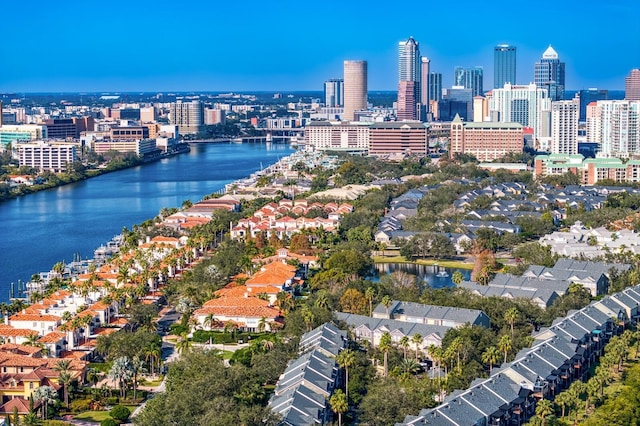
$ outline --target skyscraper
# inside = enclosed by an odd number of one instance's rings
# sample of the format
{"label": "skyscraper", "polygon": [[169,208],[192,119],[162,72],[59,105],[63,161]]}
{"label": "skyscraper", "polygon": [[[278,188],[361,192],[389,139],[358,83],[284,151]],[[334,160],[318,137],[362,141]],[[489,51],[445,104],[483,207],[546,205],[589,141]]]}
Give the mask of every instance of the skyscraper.
{"label": "skyscraper", "polygon": [[478,66],[473,68],[455,67],[454,72],[454,86],[462,86],[467,89],[472,89],[472,96],[483,96],[483,68]]}
{"label": "skyscraper", "polygon": [[507,83],[514,85],[516,84],[516,46],[505,44],[499,44],[494,49],[494,88],[502,88]]}
{"label": "skyscraper", "polygon": [[577,95],[573,100],[559,101],[552,102],[551,137],[552,135],[551,146],[551,153],[562,154],[578,154],[578,129],[580,101]]}
{"label": "skyscraper", "polygon": [[344,60],[344,110],[343,119],[347,121],[353,121],[355,117],[354,112],[360,110],[367,109],[367,62],[362,60]]}
{"label": "skyscraper", "polygon": [[344,79],[329,79],[324,84],[324,102],[326,107],[336,107],[343,106],[344,90]]}
{"label": "skyscraper", "polygon": [[400,81],[398,89],[397,110],[396,116],[399,121],[406,120],[416,120],[416,109],[415,88],[416,82],[410,81]]}
{"label": "skyscraper", "polygon": [[549,98],[546,90],[538,87],[534,84],[530,84],[525,86],[513,86],[506,83],[502,89],[493,89],[491,98],[489,100],[489,113],[492,122],[516,122],[521,124],[526,127],[532,127],[535,139],[536,138],[549,136],[548,117],[551,107]]}
{"label": "skyscraper", "polygon": [[189,102],[183,102],[180,100],[170,104],[170,111],[169,113],[170,123],[178,126],[180,134],[191,134],[200,132],[204,124],[204,107],[202,102],[198,100],[194,100]]}
{"label": "skyscraper", "polygon": [[615,156],[626,157],[640,153],[640,101],[620,100],[607,100],[603,101],[597,101],[595,106],[591,103],[588,107],[591,113],[587,115],[588,141],[598,143],[598,152],[607,157]]}
{"label": "skyscraper", "polygon": [[442,98],[442,74],[438,73],[432,72],[429,77],[429,100],[439,102]]}
{"label": "skyscraper", "polygon": [[[417,104],[421,101],[422,97],[420,92],[422,75],[421,68],[422,62],[419,50],[419,44],[411,36],[409,39],[398,43],[398,72],[399,76],[398,111],[398,117],[402,116],[405,119],[413,120],[418,118],[419,109]],[[401,89],[406,91],[408,87],[412,87],[413,93],[408,97],[406,93],[400,94]],[[413,105],[407,105],[406,100],[411,97]],[[401,95],[403,98],[403,105],[401,105],[400,100]],[[402,84],[405,82],[413,82],[413,84]],[[399,110],[402,106],[403,110]]]}
{"label": "skyscraper", "polygon": [[588,106],[591,102],[595,102],[601,100],[608,100],[608,90],[604,89],[603,90],[595,88],[590,88],[579,91],[580,105],[580,114],[579,121],[585,121],[587,116],[586,111]]}
{"label": "skyscraper", "polygon": [[630,73],[625,79],[625,100],[640,100],[640,69],[633,69]]}
{"label": "skyscraper", "polygon": [[420,84],[421,86],[420,91],[421,97],[420,102],[422,106],[420,119],[424,122],[427,118],[427,115],[430,111],[430,106],[429,108],[430,100],[429,84],[430,72],[430,60],[426,57],[423,56],[421,59],[421,79]]}
{"label": "skyscraper", "polygon": [[560,62],[557,52],[550,45],[543,54],[541,61],[535,64],[534,77],[535,84],[539,87],[547,89],[549,97],[552,101],[564,100],[565,82],[565,63]]}

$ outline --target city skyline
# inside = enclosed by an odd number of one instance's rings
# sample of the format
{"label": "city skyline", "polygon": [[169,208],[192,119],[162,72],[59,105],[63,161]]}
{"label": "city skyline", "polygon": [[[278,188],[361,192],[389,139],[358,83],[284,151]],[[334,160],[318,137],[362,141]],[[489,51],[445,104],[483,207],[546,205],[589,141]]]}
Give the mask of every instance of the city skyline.
{"label": "city skyline", "polygon": [[[125,2],[117,0],[107,5],[95,6],[72,0],[64,3],[44,3],[28,9],[21,3],[9,3],[3,7],[3,33],[6,41],[0,49],[0,92],[125,91],[267,91],[322,90],[324,81],[341,76],[343,60],[366,60],[369,65],[369,90],[397,90],[397,42],[412,36],[420,43],[421,54],[431,59],[431,71],[443,74],[443,87],[451,87],[455,67],[483,66],[486,77],[493,75],[493,48],[504,43],[518,47],[517,84],[527,84],[534,81],[533,66],[550,44],[566,64],[566,90],[577,90],[592,87],[621,91],[631,69],[640,67],[640,29],[633,20],[640,8],[637,3],[617,1],[604,4],[590,1],[577,7],[571,2],[554,4],[554,16],[563,16],[572,29],[562,27],[533,30],[522,22],[537,22],[536,26],[547,25],[532,12],[515,10],[510,2],[496,0],[485,8],[483,19],[476,22],[477,14],[458,15],[456,20],[444,19],[452,12],[447,4],[416,4],[409,20],[389,20],[389,9],[380,7],[367,7],[364,2],[340,3],[330,1],[321,7],[286,0],[276,5],[252,1],[241,5],[193,0],[188,8],[167,7],[161,2]],[[475,10],[475,3],[463,0],[458,10]],[[428,26],[422,19],[431,15]]]}

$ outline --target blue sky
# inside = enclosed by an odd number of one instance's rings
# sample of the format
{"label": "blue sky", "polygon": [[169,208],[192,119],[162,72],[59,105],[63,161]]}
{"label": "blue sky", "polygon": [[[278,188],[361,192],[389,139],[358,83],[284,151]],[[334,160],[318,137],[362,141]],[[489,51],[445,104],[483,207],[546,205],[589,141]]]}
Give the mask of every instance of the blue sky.
{"label": "blue sky", "polygon": [[640,68],[640,3],[636,0],[558,0],[544,4],[532,2],[522,6],[512,1],[477,2],[468,0],[399,2],[334,0],[316,2],[283,0],[265,1],[183,0],[179,2],[137,0],[101,2],[36,0],[32,2],[2,2],[0,57],[0,92],[119,91],[184,91],[321,90],[325,79],[342,76],[342,60],[363,58],[369,62],[369,90],[395,90],[397,86],[397,42],[412,36],[420,43],[421,53],[431,59],[431,70],[443,73],[444,85],[451,86],[454,66],[483,66],[485,91],[493,85],[493,47],[500,42],[517,45],[517,83],[532,82],[534,63],[550,43],[566,64],[566,85],[569,90],[591,87],[623,90],[625,77],[632,68]]}

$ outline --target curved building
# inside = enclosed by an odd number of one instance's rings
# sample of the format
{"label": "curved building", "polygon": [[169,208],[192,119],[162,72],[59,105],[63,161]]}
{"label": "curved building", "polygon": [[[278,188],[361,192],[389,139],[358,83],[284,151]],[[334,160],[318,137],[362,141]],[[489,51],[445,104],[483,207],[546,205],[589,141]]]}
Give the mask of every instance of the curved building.
{"label": "curved building", "polygon": [[367,62],[362,60],[344,60],[344,110],[343,119],[347,121],[353,121],[355,117],[355,111],[367,109]]}

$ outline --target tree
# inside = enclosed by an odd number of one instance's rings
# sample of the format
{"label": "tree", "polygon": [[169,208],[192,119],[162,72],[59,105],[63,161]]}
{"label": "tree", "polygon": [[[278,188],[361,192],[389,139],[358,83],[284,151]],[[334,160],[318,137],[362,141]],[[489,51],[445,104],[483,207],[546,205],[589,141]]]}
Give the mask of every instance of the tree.
{"label": "tree", "polygon": [[369,317],[373,316],[372,315],[372,310],[373,300],[376,294],[375,288],[374,288],[370,286],[370,287],[367,288],[365,292],[365,296],[369,303]]}
{"label": "tree", "polygon": [[384,377],[388,377],[388,353],[392,346],[392,340],[391,336],[389,332],[384,332],[381,337],[378,346],[383,353]]}
{"label": "tree", "polygon": [[354,288],[348,288],[344,293],[340,299],[340,304],[342,307],[342,311],[355,314],[361,314],[366,308],[367,302],[365,296],[361,292]]}
{"label": "tree", "polygon": [[128,407],[121,405],[116,405],[109,411],[109,415],[116,420],[120,422],[124,422],[128,419],[131,414],[131,412]]}
{"label": "tree", "polygon": [[464,281],[464,277],[462,273],[459,271],[455,271],[452,275],[451,279],[454,284],[458,285]]}
{"label": "tree", "polygon": [[42,416],[43,420],[48,418],[48,406],[55,403],[57,399],[57,394],[55,390],[50,386],[41,386],[36,388],[32,395],[33,395],[34,400],[40,402],[42,405]]}
{"label": "tree", "polygon": [[65,405],[68,409],[69,405],[69,388],[72,380],[71,371],[71,361],[67,359],[60,359],[53,368],[59,375],[58,377],[59,383],[63,385],[64,389],[64,397]]}
{"label": "tree", "polygon": [[353,367],[356,363],[356,357],[354,351],[350,349],[345,349],[336,356],[336,361],[340,367],[345,369],[345,392],[347,401],[348,401],[349,385],[349,368]]}
{"label": "tree", "polygon": [[339,389],[334,392],[329,401],[331,407],[334,412],[338,414],[338,420],[339,426],[343,425],[342,424],[342,414],[348,410],[348,404],[346,395],[342,392],[343,391]]}
{"label": "tree", "polygon": [[513,343],[512,338],[508,335],[504,334],[500,339],[497,346],[498,350],[504,354],[504,361],[502,362],[506,363],[508,354],[513,348]]}
{"label": "tree", "polygon": [[511,334],[512,340],[514,337],[514,325],[519,316],[519,312],[517,308],[514,307],[507,310],[504,315],[504,319],[510,324],[511,330]]}
{"label": "tree", "polygon": [[187,336],[187,332],[183,332],[180,339],[176,344],[175,347],[179,354],[183,354],[190,351],[192,346],[192,343]]}
{"label": "tree", "polygon": [[419,333],[415,333],[411,338],[411,342],[414,344],[415,348],[415,356],[416,362],[418,359],[418,354],[421,343],[422,345],[423,340],[423,336]]}
{"label": "tree", "polygon": [[381,302],[383,306],[384,306],[386,310],[387,318],[390,318],[389,308],[390,308],[393,302],[393,301],[390,296],[386,295],[382,298]]}
{"label": "tree", "polygon": [[484,351],[482,355],[482,362],[489,365],[490,370],[489,374],[491,374],[493,366],[500,360],[500,352],[495,346],[491,346]]}
{"label": "tree", "polygon": [[403,359],[406,360],[407,358],[407,350],[409,346],[409,343],[410,341],[408,336],[404,336],[400,339],[399,344],[400,346],[403,350]]}
{"label": "tree", "polygon": [[123,398],[125,397],[126,387],[126,383],[132,378],[133,372],[133,368],[130,359],[126,357],[121,357],[116,359],[113,363],[108,375],[109,378],[117,382],[120,392],[120,397]]}
{"label": "tree", "polygon": [[536,405],[536,410],[535,408],[536,415],[542,419],[542,425],[545,426],[546,422],[546,417],[554,413],[554,407],[552,402],[548,400],[542,399]]}
{"label": "tree", "polygon": [[561,407],[561,418],[565,418],[565,411],[568,406],[570,408],[573,404],[573,396],[569,391],[565,391],[555,396],[555,403]]}
{"label": "tree", "polygon": [[133,396],[134,400],[137,398],[138,376],[139,374],[144,373],[145,369],[145,364],[144,360],[137,356],[133,356],[135,357],[131,360],[131,367],[133,379],[133,392],[134,392]]}

